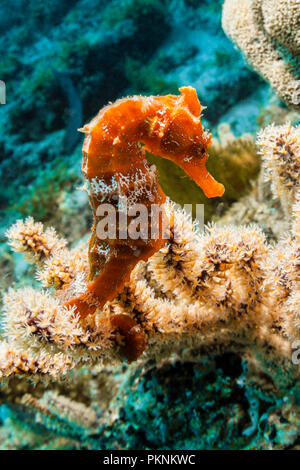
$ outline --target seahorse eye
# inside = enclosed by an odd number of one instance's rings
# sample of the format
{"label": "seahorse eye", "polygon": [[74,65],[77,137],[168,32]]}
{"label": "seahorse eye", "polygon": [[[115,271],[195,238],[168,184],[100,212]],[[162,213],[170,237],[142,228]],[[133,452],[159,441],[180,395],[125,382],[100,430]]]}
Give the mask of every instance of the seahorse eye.
{"label": "seahorse eye", "polygon": [[197,158],[201,158],[200,159],[205,157],[207,153],[207,150],[205,146],[202,142],[198,142],[200,143],[194,143],[190,148],[188,153],[193,157]]}

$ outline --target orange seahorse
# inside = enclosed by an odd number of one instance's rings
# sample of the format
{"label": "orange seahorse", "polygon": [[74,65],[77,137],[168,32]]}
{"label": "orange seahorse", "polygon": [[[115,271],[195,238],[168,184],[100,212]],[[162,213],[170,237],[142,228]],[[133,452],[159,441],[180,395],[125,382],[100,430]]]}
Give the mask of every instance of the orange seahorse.
{"label": "orange seahorse", "polygon": [[[164,231],[167,221],[163,208],[157,237],[137,240],[116,238],[103,240],[97,237],[97,224],[100,220],[96,213],[99,205],[104,203],[113,205],[117,210],[120,203],[120,196],[125,196],[132,202],[145,205],[149,209],[154,204],[162,205],[165,201],[166,197],[159,185],[155,168],[149,166],[145,156],[145,150],[175,162],[201,187],[207,197],[223,196],[224,186],[217,182],[206,170],[205,163],[208,157],[208,148],[211,142],[211,135],[203,130],[200,118],[201,106],[194,87],[181,87],[179,96],[174,95],[145,97],[137,96],[121,99],[103,108],[93,120],[81,130],[86,134],[83,146],[83,162],[82,167],[91,206],[93,211],[94,221],[89,247],[89,258],[90,270],[89,281],[86,292],[80,296],[67,302],[65,306],[75,306],[82,317],[94,312],[98,307],[102,307],[108,301],[113,299],[123,288],[136,264],[141,260],[145,261],[162,247],[165,242]],[[151,210],[146,224],[151,224]],[[121,224],[118,218],[117,225]]]}

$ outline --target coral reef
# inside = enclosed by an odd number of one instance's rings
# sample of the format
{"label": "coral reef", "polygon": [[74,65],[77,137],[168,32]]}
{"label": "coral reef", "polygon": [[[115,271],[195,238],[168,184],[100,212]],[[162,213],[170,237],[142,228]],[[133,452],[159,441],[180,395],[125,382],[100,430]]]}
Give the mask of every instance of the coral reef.
{"label": "coral reef", "polygon": [[276,91],[282,100],[299,110],[300,106],[300,71],[299,67],[300,45],[300,34],[299,29],[300,13],[298,0],[292,0],[288,2],[281,0],[226,0],[223,7],[222,25],[225,32],[243,52],[250,63],[271,85]]}
{"label": "coral reef", "polygon": [[[65,355],[70,364],[64,370],[86,361],[92,364],[99,361],[110,362],[126,358],[131,361],[141,356],[160,359],[187,348],[196,354],[202,351],[235,352],[256,357],[267,370],[280,367],[281,373],[292,380],[298,369],[291,362],[292,348],[290,339],[297,338],[299,275],[298,220],[299,202],[296,197],[293,212],[295,219],[291,233],[273,247],[267,244],[263,232],[257,227],[223,227],[210,226],[204,234],[199,233],[185,214],[169,205],[166,209],[171,225],[172,236],[167,245],[163,247],[147,261],[138,263],[131,273],[130,279],[122,292],[91,317],[80,318],[73,307],[67,309],[64,303],[86,289],[89,271],[86,249],[81,246],[70,252],[52,229],[43,230],[42,225],[29,219],[25,222],[19,221],[8,233],[12,247],[25,253],[28,260],[38,265],[38,277],[48,290],[43,292],[29,288],[9,291],[5,298],[3,323],[7,345],[3,346],[1,374],[8,377],[17,371],[34,373],[31,359],[23,358],[21,350]],[[290,161],[297,161],[299,153],[298,129],[270,127],[259,138],[264,160],[273,162],[273,171],[280,175],[282,168],[276,161],[288,155]],[[280,181],[290,192],[290,179],[281,177]],[[36,364],[36,374],[43,374],[43,369]],[[16,345],[16,356],[11,356],[12,345]],[[298,188],[299,178],[293,178],[293,184]],[[277,135],[280,145],[273,145]],[[267,147],[266,136],[271,136]],[[282,153],[282,148],[288,149],[287,153]]]}
{"label": "coral reef", "polygon": [[282,239],[291,228],[292,214],[292,207],[296,204],[297,208],[297,197],[299,174],[299,126],[293,127],[289,124],[285,124],[277,126],[271,125],[260,131],[258,135],[258,143],[262,159],[262,168],[257,182],[250,194],[245,196],[231,206],[226,214],[217,220],[218,225],[234,224],[254,222],[261,226],[269,239],[276,241]]}

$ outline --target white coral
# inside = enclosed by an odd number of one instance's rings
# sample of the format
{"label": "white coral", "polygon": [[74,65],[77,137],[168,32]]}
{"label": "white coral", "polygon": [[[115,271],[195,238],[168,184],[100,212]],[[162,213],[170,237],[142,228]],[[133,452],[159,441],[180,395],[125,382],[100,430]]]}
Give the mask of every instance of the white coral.
{"label": "white coral", "polygon": [[299,61],[300,49],[300,9],[298,0],[243,0],[226,0],[223,7],[222,25],[225,32],[242,51],[250,63],[271,85],[275,89],[282,100],[299,110],[300,104],[300,78],[294,73],[292,64],[281,52],[282,46],[286,48],[295,61]]}

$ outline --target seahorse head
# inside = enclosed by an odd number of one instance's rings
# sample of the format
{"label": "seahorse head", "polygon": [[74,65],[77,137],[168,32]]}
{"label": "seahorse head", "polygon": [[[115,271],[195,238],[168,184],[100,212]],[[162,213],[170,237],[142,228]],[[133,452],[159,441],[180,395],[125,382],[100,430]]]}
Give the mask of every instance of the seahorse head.
{"label": "seahorse head", "polygon": [[149,123],[148,136],[144,140],[147,150],[154,154],[173,161],[185,171],[203,190],[207,197],[223,196],[224,188],[222,184],[216,182],[206,169],[205,164],[208,157],[208,149],[211,142],[211,134],[203,130],[201,122],[201,106],[194,88],[190,87],[181,87],[179,96],[170,95],[158,98],[161,102],[161,109]]}

